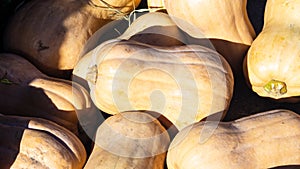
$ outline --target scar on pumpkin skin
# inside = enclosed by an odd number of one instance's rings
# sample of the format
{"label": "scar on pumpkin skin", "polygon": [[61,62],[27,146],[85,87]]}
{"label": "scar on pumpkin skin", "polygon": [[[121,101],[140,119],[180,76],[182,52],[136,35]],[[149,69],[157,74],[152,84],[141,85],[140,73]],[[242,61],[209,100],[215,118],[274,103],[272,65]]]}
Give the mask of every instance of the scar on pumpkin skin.
{"label": "scar on pumpkin skin", "polygon": [[44,50],[49,49],[49,46],[44,46],[41,40],[39,40],[38,43],[38,51],[40,51]]}

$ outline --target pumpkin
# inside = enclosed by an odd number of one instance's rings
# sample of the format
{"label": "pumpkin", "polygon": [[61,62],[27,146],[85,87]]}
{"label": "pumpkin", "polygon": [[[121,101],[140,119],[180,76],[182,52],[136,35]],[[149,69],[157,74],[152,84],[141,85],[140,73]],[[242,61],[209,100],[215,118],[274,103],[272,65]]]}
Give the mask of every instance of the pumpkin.
{"label": "pumpkin", "polygon": [[[211,121],[204,121],[193,124],[178,133],[173,140],[170,145],[167,156],[167,164],[170,169],[174,168],[179,169],[187,168],[192,169],[200,168],[219,169],[229,168],[242,169],[253,169],[270,168],[278,166],[293,165],[300,165],[300,143],[299,139],[300,129],[300,116],[292,111],[284,109],[276,109],[258,113],[229,122],[222,122],[218,123]],[[211,130],[213,130],[210,136],[205,133]],[[214,125],[218,125],[216,129]]]}
{"label": "pumpkin", "polygon": [[300,50],[300,39],[298,38],[300,29],[300,23],[298,18],[299,14],[297,9],[300,7],[300,3],[297,1],[277,0],[268,0],[265,7],[264,24],[262,30],[254,41],[249,50],[245,59],[245,74],[253,91],[255,92],[260,96],[275,99],[287,99],[295,96],[300,96],[300,76],[299,78],[300,62],[299,54]]}
{"label": "pumpkin", "polygon": [[130,168],[141,169],[164,169],[166,151],[170,142],[169,136],[166,130],[156,118],[144,111],[127,111],[112,116],[106,119],[99,127],[95,136],[95,145],[91,154],[84,168],[85,169],[107,169],[111,168],[118,169]]}
{"label": "pumpkin", "polygon": [[0,150],[0,162],[1,168],[9,168],[13,169],[24,168],[35,168],[46,169],[50,168],[61,169],[81,169],[85,163],[87,157],[85,149],[83,145],[75,135],[65,128],[51,121],[44,119],[30,117],[10,116],[0,115],[0,129],[1,133]]}
{"label": "pumpkin", "polygon": [[190,35],[194,37],[203,38],[203,37],[215,39],[221,39],[226,40],[231,42],[240,43],[244,44],[251,45],[253,38],[255,34],[253,27],[248,17],[246,9],[247,0],[223,1],[220,0],[211,2],[210,0],[196,0],[192,1],[186,0],[165,0],[165,7],[169,15],[180,28],[185,31]]}
{"label": "pumpkin", "polygon": [[1,113],[8,115],[13,115],[37,117],[48,119],[70,130],[76,134],[85,134],[83,133],[78,133],[81,128],[89,135],[93,135],[100,121],[96,107],[94,105],[90,99],[89,95],[85,88],[75,82],[60,79],[47,76],[41,72],[28,61],[19,55],[7,53],[0,53],[0,79],[1,77],[0,89],[1,93],[0,98],[0,105]]}
{"label": "pumpkin", "polygon": [[246,8],[247,0],[234,0],[230,1],[218,0],[210,1],[212,0],[165,0],[164,4],[167,11],[170,16],[178,26],[190,36],[191,36],[189,42],[193,44],[202,43],[201,41],[209,39],[213,45],[216,51],[223,55],[232,67],[234,74],[238,75],[242,75],[243,69],[242,64],[247,51],[256,35],[253,26],[249,19]]}
{"label": "pumpkin", "polygon": [[32,0],[25,3],[12,17],[6,28],[3,41],[4,45],[4,50],[7,52],[13,52],[26,57],[39,69],[44,73],[51,76],[66,78],[70,78],[72,70],[80,58],[80,53],[88,38],[97,30],[104,25],[129,13],[140,3],[140,0],[125,0],[121,1],[117,0],[82,0],[78,1],[60,0],[46,0],[42,1],[36,0]]}
{"label": "pumpkin", "polygon": [[95,48],[102,43],[108,40],[114,39],[116,38],[126,40],[132,40],[153,45],[164,46],[181,45],[185,44],[185,35],[171,19],[164,9],[159,11],[149,12],[141,11],[134,13],[133,21],[125,19],[113,21],[105,25],[98,30],[90,37],[85,45],[81,55],[82,56],[86,54],[90,51]]}
{"label": "pumpkin", "polygon": [[210,115],[220,113],[221,116],[225,115],[230,103],[232,96],[234,83],[231,68],[224,58],[216,52],[200,45],[185,45],[164,47],[151,45],[128,40],[124,40],[112,39],[101,44],[96,48],[84,56],[75,67],[73,73],[77,78],[85,80],[89,85],[90,94],[93,101],[99,109],[109,114],[116,114],[123,111],[132,110],[150,110],[161,113],[171,121],[179,130],[192,123],[200,120]]}
{"label": "pumpkin", "polygon": [[168,14],[165,13],[165,10],[160,10],[162,11],[157,11],[143,14],[132,22],[125,32],[118,37],[120,39],[128,40],[132,40],[152,45],[163,46],[169,46],[184,45],[185,43],[185,35],[178,27],[173,21]]}

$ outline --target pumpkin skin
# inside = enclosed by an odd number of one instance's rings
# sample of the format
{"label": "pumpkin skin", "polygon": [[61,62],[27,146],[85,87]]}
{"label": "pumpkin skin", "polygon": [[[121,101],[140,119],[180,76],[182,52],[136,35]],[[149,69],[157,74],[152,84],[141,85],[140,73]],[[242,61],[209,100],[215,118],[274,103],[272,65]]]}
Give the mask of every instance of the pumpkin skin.
{"label": "pumpkin skin", "polygon": [[78,77],[87,81],[89,85],[90,93],[92,100],[99,109],[109,114],[116,114],[123,111],[132,110],[150,110],[158,112],[162,114],[170,120],[179,130],[192,123],[200,120],[210,115],[218,113],[225,115],[232,97],[234,83],[231,68],[224,58],[216,52],[200,45],[160,47],[161,46],[153,46],[133,41],[121,41],[117,39],[113,39],[102,44],[84,56],[79,62],[74,69],[73,74]]}
{"label": "pumpkin skin", "polygon": [[98,128],[95,138],[95,145],[91,154],[84,168],[85,169],[105,169],[109,168],[120,169],[128,168],[143,169],[145,168],[150,169],[163,169],[167,150],[170,142],[169,136],[166,130],[156,118],[144,111],[127,111],[112,116],[106,119]]}
{"label": "pumpkin skin", "polygon": [[[89,95],[85,88],[74,82],[68,80],[64,80],[47,76],[41,72],[28,61],[19,55],[8,53],[0,53],[0,73],[1,81],[7,80],[9,84],[0,83],[0,90],[2,94],[0,96],[1,101],[0,104],[1,111],[3,114],[10,115],[27,116],[43,118],[50,120],[70,130],[78,135],[81,128],[91,128],[88,126],[96,126],[94,128],[99,125],[100,121],[95,106],[90,99]],[[93,135],[95,131],[84,130],[89,134]],[[85,134],[79,136],[83,139]],[[79,123],[81,127],[79,128]]]}
{"label": "pumpkin skin", "polygon": [[61,126],[51,121],[44,119],[27,117],[13,116],[7,116],[0,114],[0,124],[1,136],[2,138],[0,142],[0,162],[1,168],[40,168],[73,169],[81,169],[83,166],[87,158],[84,146],[76,136],[68,130]]}
{"label": "pumpkin skin", "polygon": [[[229,122],[219,122],[217,129],[213,128],[215,122],[202,122],[196,123],[186,128],[178,133],[173,140],[170,145],[167,156],[167,164],[169,169],[182,169],[187,167],[191,169],[207,168],[212,169],[234,168],[237,169],[252,169],[271,168],[279,166],[300,165],[300,143],[299,139],[300,129],[300,116],[294,112],[287,110],[277,109],[255,114]],[[215,129],[210,137],[201,139],[201,134],[205,134],[205,130]]]}
{"label": "pumpkin skin", "polygon": [[[80,0],[76,1],[62,0],[48,0],[42,1],[36,0],[32,0],[23,5],[12,17],[5,31],[3,40],[4,46],[4,50],[8,52],[13,52],[26,57],[38,68],[44,73],[48,75],[63,78],[70,78],[71,73],[73,68],[80,58],[80,53],[87,40],[93,33],[104,25],[115,19],[120,18],[120,14],[113,10],[108,10],[108,7],[100,1],[94,0]],[[132,11],[134,7],[140,3],[140,0],[124,0],[120,1],[116,0],[104,1],[125,14],[124,15]]]}
{"label": "pumpkin skin", "polygon": [[151,45],[164,46],[169,46],[184,45],[185,43],[185,36],[184,34],[173,21],[170,17],[166,12],[165,10],[160,10],[162,11],[158,11],[146,13],[135,19],[122,35],[119,36],[118,39],[128,40],[132,40]]}
{"label": "pumpkin skin", "polygon": [[247,0],[234,0],[230,1],[216,0],[213,1],[209,0],[165,0],[164,4],[167,11],[170,16],[178,26],[190,36],[187,39],[188,44],[201,44],[203,40],[207,41],[208,38],[215,50],[225,57],[229,63],[233,71],[235,76],[243,76],[243,60],[256,35],[253,27],[248,17],[246,8]]}
{"label": "pumpkin skin", "polygon": [[[266,3],[263,29],[254,41],[249,50],[245,59],[245,74],[253,91],[257,93],[260,96],[275,99],[287,99],[296,96],[300,96],[300,79],[298,75],[300,68],[300,61],[299,54],[300,50],[299,29],[300,23],[298,19],[299,14],[297,9],[300,7],[300,3],[297,1],[292,1],[278,0],[280,1],[271,0]],[[295,101],[300,99],[292,99]]]}
{"label": "pumpkin skin", "polygon": [[[135,19],[131,22],[125,19],[120,20],[116,20],[107,24],[97,31],[91,36],[87,42],[81,55],[82,56],[86,54],[90,51],[95,48],[100,44],[108,40],[117,38],[121,40],[132,40],[152,45],[164,46],[183,45],[185,41],[185,35],[171,19],[164,9],[159,11],[151,12],[139,12],[135,13]],[[113,29],[117,30],[119,31],[110,31]]]}
{"label": "pumpkin skin", "polygon": [[[210,0],[165,0],[164,2],[166,10],[171,17],[178,26],[183,30],[193,37],[200,38],[206,37],[206,38],[227,40],[227,41],[249,45],[252,43],[255,32],[251,23],[248,17],[246,9],[247,0],[224,1],[220,0],[211,2]],[[225,27],[226,31],[223,31]]]}

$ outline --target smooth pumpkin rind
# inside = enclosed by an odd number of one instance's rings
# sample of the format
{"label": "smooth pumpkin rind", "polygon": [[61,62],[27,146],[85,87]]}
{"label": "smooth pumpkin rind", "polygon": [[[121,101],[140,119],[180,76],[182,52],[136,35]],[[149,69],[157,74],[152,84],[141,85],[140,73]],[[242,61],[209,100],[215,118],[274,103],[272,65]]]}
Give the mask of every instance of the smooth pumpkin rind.
{"label": "smooth pumpkin rind", "polygon": [[[148,45],[132,41],[120,41],[116,39],[105,42],[83,57],[83,61],[75,67],[74,72],[89,83],[90,93],[92,99],[96,106],[103,111],[110,114],[115,114],[122,111],[133,110],[151,110],[156,111],[164,115],[179,128],[182,128],[193,121],[198,121],[209,115],[220,112],[223,114],[227,109],[232,96],[233,88],[233,76],[230,67],[224,58],[216,52],[204,47],[198,45],[162,47]],[[95,70],[90,68],[95,66]],[[155,99],[151,99],[152,95]]]}
{"label": "smooth pumpkin rind", "polygon": [[[92,1],[88,0],[70,1],[66,0],[48,1],[50,0],[44,1],[33,0],[25,3],[24,5],[20,7],[12,17],[6,27],[3,39],[5,51],[17,53],[26,57],[27,58],[44,73],[48,75],[63,78],[69,78],[71,71],[74,67],[80,58],[80,54],[88,38],[96,31],[104,25],[120,17],[117,11],[121,11],[125,15],[132,11],[135,5],[137,6],[140,2],[140,0],[113,1]],[[112,7],[108,7],[103,2],[108,2],[106,3]]]}
{"label": "smooth pumpkin rind", "polygon": [[1,144],[1,147],[7,147],[12,150],[14,150],[10,153],[17,152],[16,158],[12,159],[7,159],[12,156],[8,156],[4,157],[9,162],[13,161],[10,167],[15,168],[25,167],[36,168],[82,168],[84,164],[87,157],[85,149],[83,145],[79,139],[72,133],[68,130],[50,121],[43,119],[27,117],[11,116],[6,116],[0,115],[1,130],[5,130],[8,126],[11,132],[6,133],[7,138],[11,138],[8,136],[12,136],[11,145],[9,146],[6,144]]}
{"label": "smooth pumpkin rind", "polygon": [[41,72],[27,60],[19,55],[8,53],[0,53],[0,77],[7,80],[11,84],[0,84],[0,88],[3,94],[0,98],[4,98],[0,105],[3,114],[10,115],[15,115],[37,117],[44,118],[55,122],[67,128],[79,136],[83,139],[87,139],[84,133],[79,133],[82,127],[88,135],[93,135],[95,129],[99,124],[101,120],[97,114],[100,113],[92,102],[88,93],[84,87],[73,81],[50,77]]}
{"label": "smooth pumpkin rind", "polygon": [[[215,169],[228,168],[247,169],[270,168],[279,166],[294,165],[299,165],[300,163],[299,148],[300,116],[294,112],[288,110],[278,109],[268,111],[259,113],[229,122],[223,122],[217,123],[218,127],[214,130],[213,134],[206,139],[200,138],[205,136],[205,128],[209,130],[211,128],[215,126],[214,122],[204,122],[196,123],[179,132],[171,143],[167,157],[167,163],[169,168],[175,168],[179,169],[188,167],[192,169],[202,167]],[[206,140],[205,142],[201,142],[201,140]]]}
{"label": "smooth pumpkin rind", "polygon": [[[300,85],[298,76],[296,75],[298,70],[300,70],[300,60],[297,56],[299,55],[300,41],[298,37],[299,36],[300,24],[297,18],[299,16],[297,9],[300,5],[297,1],[277,1],[269,0],[266,5],[263,29],[254,41],[249,50],[245,59],[246,65],[244,70],[253,91],[263,97],[267,97],[277,99],[290,98],[296,96],[300,96],[300,91],[299,89]],[[278,15],[280,12],[280,18]],[[283,17],[286,19],[281,19]]]}
{"label": "smooth pumpkin rind", "polygon": [[242,44],[251,45],[252,42],[255,35],[254,29],[248,17],[246,9],[247,0],[227,1],[221,1],[199,0],[165,0],[164,3],[166,9],[168,13],[174,21],[181,29],[185,31],[190,35],[197,38],[205,38],[220,39]]}
{"label": "smooth pumpkin rind", "polygon": [[145,169],[143,168],[156,169],[163,169],[167,148],[170,142],[170,138],[166,130],[155,117],[147,113],[147,111],[127,111],[112,116],[106,119],[99,127],[97,131],[94,148],[84,168],[86,169],[95,168],[99,169],[102,168],[114,168],[119,169],[128,168]]}

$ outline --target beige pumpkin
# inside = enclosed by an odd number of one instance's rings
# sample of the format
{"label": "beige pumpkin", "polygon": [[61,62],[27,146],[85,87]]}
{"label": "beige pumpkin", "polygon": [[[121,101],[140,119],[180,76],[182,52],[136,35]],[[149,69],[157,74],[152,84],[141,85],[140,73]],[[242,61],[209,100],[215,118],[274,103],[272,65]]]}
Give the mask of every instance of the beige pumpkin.
{"label": "beige pumpkin", "polygon": [[171,17],[178,26],[192,36],[197,38],[201,38],[222,39],[227,41],[249,45],[251,45],[252,41],[255,34],[253,27],[248,17],[246,9],[247,0],[233,0],[229,1],[217,0],[212,1],[210,0],[165,0],[164,2],[166,10]]}
{"label": "beige pumpkin", "polygon": [[135,19],[126,30],[126,31],[119,36],[118,39],[132,40],[152,45],[161,46],[169,46],[184,45],[186,42],[185,35],[178,27],[173,21],[169,15],[168,15],[164,9],[160,11],[155,11],[144,14]]}
{"label": "beige pumpkin", "polygon": [[166,130],[158,120],[146,111],[127,111],[112,116],[106,119],[99,127],[95,136],[95,145],[91,154],[84,168],[85,169],[108,169],[112,168],[117,169],[131,168],[138,169],[164,169],[166,151],[170,142],[170,138]]}
{"label": "beige pumpkin", "polygon": [[132,11],[140,2],[140,0],[83,0],[73,1],[65,0],[45,1],[33,0],[25,3],[11,18],[4,34],[3,42],[5,51],[17,53],[27,58],[45,74],[57,77],[70,78],[71,72],[80,57],[80,54],[86,42],[91,35],[100,28],[113,20],[121,18]]}
{"label": "beige pumpkin", "polygon": [[198,121],[210,115],[220,113],[221,116],[225,115],[231,101],[233,90],[233,76],[230,67],[226,61],[221,55],[214,51],[199,45],[189,45],[164,47],[148,45],[134,41],[113,39],[102,44],[84,56],[75,67],[73,72],[74,76],[81,78],[89,83],[90,93],[92,99],[96,106],[103,111],[109,114],[116,114],[123,111],[132,110],[152,110],[161,113],[180,129],[196,121]]}
{"label": "beige pumpkin", "polygon": [[[229,122],[222,122],[218,123],[210,121],[196,123],[180,131],[175,137],[171,143],[167,156],[167,165],[169,169],[219,169],[229,168],[240,169],[260,169],[271,168],[279,166],[300,165],[300,116],[294,112],[287,110],[277,109],[255,114]],[[212,130],[212,136],[206,134]]]}
{"label": "beige pumpkin", "polygon": [[262,30],[251,46],[247,54],[245,61],[245,72],[246,76],[249,80],[252,90],[260,96],[278,99],[290,98],[296,96],[300,96],[300,79],[299,75],[300,67],[300,60],[299,56],[300,50],[300,41],[299,37],[300,25],[298,8],[300,8],[300,1],[274,0],[268,0],[265,8],[264,25]]}
{"label": "beige pumpkin", "polygon": [[167,11],[170,16],[178,26],[190,36],[188,42],[192,44],[198,44],[203,42],[209,40],[214,47],[214,50],[218,51],[223,56],[226,58],[233,70],[234,74],[238,76],[242,75],[243,70],[242,66],[243,60],[249,47],[252,43],[256,35],[253,27],[248,17],[246,6],[247,4],[247,0],[185,0],[165,0],[164,4]]}
{"label": "beige pumpkin", "polygon": [[[86,89],[77,83],[69,80],[64,80],[47,76],[41,72],[28,61],[19,55],[8,53],[0,53],[0,76],[1,80],[0,85],[0,101],[1,99],[0,106],[1,113],[8,115],[28,116],[44,118],[52,121],[66,128],[80,136],[81,139],[86,139],[85,131],[89,135],[93,135],[100,122],[99,112],[91,100],[89,95]],[[81,128],[85,130],[80,132]]]}
{"label": "beige pumpkin", "polygon": [[68,130],[50,121],[44,119],[27,117],[13,116],[8,116],[0,115],[0,129],[1,133],[0,150],[0,162],[1,168],[9,168],[13,169],[28,168],[32,168],[47,169],[51,168],[60,169],[81,169],[84,165],[86,161],[87,155],[84,147],[78,138]]}

